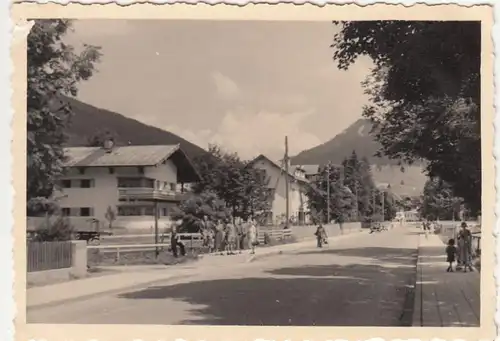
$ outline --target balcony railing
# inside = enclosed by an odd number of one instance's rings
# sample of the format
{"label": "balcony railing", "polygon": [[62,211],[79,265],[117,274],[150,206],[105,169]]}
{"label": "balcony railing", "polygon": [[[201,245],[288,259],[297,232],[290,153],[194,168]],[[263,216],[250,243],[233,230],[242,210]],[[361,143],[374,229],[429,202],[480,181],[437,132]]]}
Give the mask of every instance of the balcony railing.
{"label": "balcony railing", "polygon": [[152,200],[175,201],[181,201],[185,199],[189,196],[189,193],[185,193],[164,189],[163,190],[151,188],[119,188],[119,199],[132,200]]}

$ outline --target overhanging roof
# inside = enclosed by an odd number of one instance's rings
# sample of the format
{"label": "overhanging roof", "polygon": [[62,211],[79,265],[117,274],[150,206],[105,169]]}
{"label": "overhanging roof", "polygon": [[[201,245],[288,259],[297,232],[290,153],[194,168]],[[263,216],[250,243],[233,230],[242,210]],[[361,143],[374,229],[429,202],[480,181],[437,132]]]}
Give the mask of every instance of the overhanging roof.
{"label": "overhanging roof", "polygon": [[200,177],[191,161],[178,145],[123,146],[118,146],[114,147],[109,152],[100,147],[75,147],[65,148],[64,151],[66,158],[64,165],[66,167],[129,167],[156,166],[168,159],[172,160],[177,168],[177,173],[178,181],[187,183],[199,181]]}

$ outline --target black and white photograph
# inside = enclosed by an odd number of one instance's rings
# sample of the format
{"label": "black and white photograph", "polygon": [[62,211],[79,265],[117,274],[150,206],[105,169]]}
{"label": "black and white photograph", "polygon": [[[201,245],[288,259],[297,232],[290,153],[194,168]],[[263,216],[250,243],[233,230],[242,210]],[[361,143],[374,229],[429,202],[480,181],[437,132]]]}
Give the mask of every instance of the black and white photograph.
{"label": "black and white photograph", "polygon": [[483,290],[493,288],[493,139],[484,140],[493,130],[492,85],[484,94],[484,77],[492,78],[492,64],[485,64],[485,28],[490,35],[490,27],[480,20],[376,20],[320,20],[224,19],[72,18],[36,18],[27,36],[26,228],[26,302],[26,323],[60,325],[165,325],[345,327],[460,327],[478,330],[493,323],[493,309]]}

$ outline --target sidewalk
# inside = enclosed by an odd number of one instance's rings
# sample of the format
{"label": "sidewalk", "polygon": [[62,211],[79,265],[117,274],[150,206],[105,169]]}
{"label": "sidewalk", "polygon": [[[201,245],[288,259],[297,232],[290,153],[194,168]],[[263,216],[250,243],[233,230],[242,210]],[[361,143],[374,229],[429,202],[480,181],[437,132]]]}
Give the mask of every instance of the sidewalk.
{"label": "sidewalk", "polygon": [[445,252],[445,246],[438,235],[430,234],[427,239],[423,234],[419,236],[419,253],[417,265],[417,277],[413,317],[413,327],[479,327],[480,323],[480,276],[477,271],[470,273],[456,272],[450,273],[446,272],[447,266]]}
{"label": "sidewalk", "polygon": [[[230,256],[213,255],[206,255],[195,262],[173,266],[155,265],[117,266],[111,267],[116,273],[43,286],[27,288],[27,308],[34,308],[60,304],[63,302],[83,299],[107,293],[111,293],[166,281],[198,275],[202,271],[218,268],[241,265],[264,257],[311,247],[315,247],[315,240],[266,247],[256,249],[256,255],[249,255],[249,249],[240,254]],[[351,234],[329,238],[334,242],[352,236],[358,235],[361,233],[351,233]]]}

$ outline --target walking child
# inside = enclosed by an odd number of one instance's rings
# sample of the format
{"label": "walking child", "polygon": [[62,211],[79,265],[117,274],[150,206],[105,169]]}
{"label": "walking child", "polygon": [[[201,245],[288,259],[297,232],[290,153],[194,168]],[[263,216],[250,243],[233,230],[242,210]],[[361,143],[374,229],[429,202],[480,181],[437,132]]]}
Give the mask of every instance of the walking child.
{"label": "walking child", "polygon": [[447,248],[446,246],[447,261],[449,264],[448,269],[447,267],[447,272],[453,272],[453,268],[452,266],[455,261],[455,258],[457,253],[457,249],[455,246],[455,240],[453,239],[449,239],[448,244]]}

